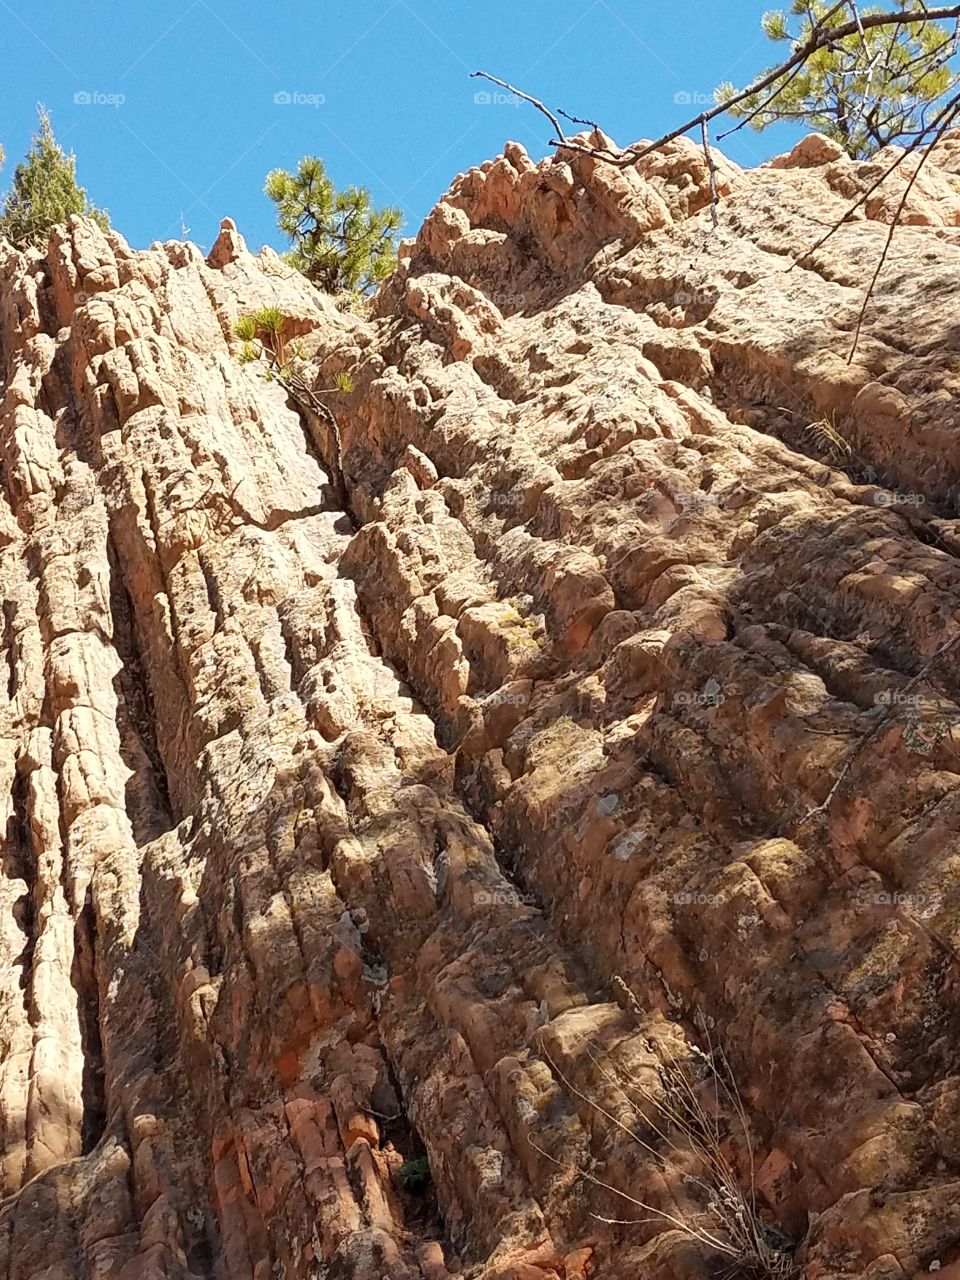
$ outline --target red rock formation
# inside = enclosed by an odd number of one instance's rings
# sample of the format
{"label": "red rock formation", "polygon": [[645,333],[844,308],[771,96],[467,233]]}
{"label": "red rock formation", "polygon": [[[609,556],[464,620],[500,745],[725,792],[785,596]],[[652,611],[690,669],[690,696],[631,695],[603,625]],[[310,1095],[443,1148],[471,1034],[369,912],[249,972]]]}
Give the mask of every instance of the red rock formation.
{"label": "red rock formation", "polygon": [[[340,313],[269,251],[252,256],[229,221],[208,260],[180,242],[137,252],[78,218],[40,255],[0,247],[0,648],[0,795],[4,809],[0,926],[0,1269],[12,1280],[94,1278],[611,1280],[707,1278],[731,1264],[710,1242],[697,1145],[676,1128],[633,1141],[626,1080],[660,1098],[671,1062],[722,1044],[736,1083],[713,1120],[731,1168],[750,1181],[738,1104],[754,1151],[757,1211],[768,1241],[792,1241],[807,1280],[896,1280],[960,1268],[960,1052],[958,1048],[960,648],[956,279],[960,259],[957,136],[923,169],[853,361],[847,359],[863,296],[907,178],[904,170],[819,250],[807,251],[877,175],[814,138],[763,170],[722,165],[720,227],[712,230],[704,156],[681,141],[620,172],[579,157],[533,164],[519,146],[455,182],[364,319]],[[282,307],[313,353],[319,386],[349,370],[355,389],[336,400],[349,511],[339,511],[328,428],[236,359],[235,318],[266,302]],[[427,1155],[429,1185],[408,1174]]]}

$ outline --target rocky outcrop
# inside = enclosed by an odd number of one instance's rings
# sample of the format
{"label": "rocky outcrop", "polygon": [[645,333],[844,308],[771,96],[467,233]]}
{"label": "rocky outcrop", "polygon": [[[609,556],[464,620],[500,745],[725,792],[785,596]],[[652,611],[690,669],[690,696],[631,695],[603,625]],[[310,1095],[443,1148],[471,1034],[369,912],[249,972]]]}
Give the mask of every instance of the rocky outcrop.
{"label": "rocky outcrop", "polygon": [[[954,283],[960,263],[958,137],[949,137],[923,168],[851,360],[852,335],[912,159],[819,248],[812,247],[879,175],[814,138],[760,171],[721,163],[717,229],[703,152],[681,140],[620,171],[575,154],[533,164],[519,146],[454,182],[364,319],[340,312],[269,251],[252,256],[229,219],[208,260],[181,242],[137,252],[82,219],[54,233],[47,255],[0,246],[0,649],[0,794],[4,823],[0,916],[0,1267],[11,1280],[91,1278],[613,1280],[707,1277],[732,1264],[712,1236],[694,1136],[641,1105],[643,1134],[629,1115],[631,1080],[647,1101],[663,1087],[665,1065],[721,1049],[731,1083],[707,1110],[731,1170],[756,1192],[759,1230],[788,1273],[881,1280],[960,1272],[960,906],[958,448]],[[320,388],[349,371],[354,388],[334,401],[340,435],[236,359],[235,318],[267,302],[281,307],[310,350]]]}

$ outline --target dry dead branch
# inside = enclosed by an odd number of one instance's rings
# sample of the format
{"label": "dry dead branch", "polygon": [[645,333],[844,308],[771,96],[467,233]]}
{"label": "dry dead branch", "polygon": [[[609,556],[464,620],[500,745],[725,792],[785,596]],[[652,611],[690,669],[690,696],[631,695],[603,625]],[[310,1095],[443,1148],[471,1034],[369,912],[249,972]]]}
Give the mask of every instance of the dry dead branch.
{"label": "dry dead branch", "polygon": [[[717,172],[709,140],[709,123],[747,100],[772,90],[761,103],[733,128],[718,136],[727,137],[767,110],[814,54],[849,36],[858,35],[866,47],[866,31],[886,26],[901,28],[916,23],[960,20],[960,4],[930,7],[919,2],[915,9],[861,13],[856,0],[839,0],[813,28],[808,39],[796,45],[790,57],[754,81],[747,88],[694,117],[651,142],[616,151],[604,146],[586,143],[567,136],[560,123],[560,117],[591,128],[598,135],[601,131],[594,122],[575,117],[564,111],[552,111],[540,99],[483,70],[471,74],[487,80],[530,104],[550,122],[556,135],[547,144],[555,148],[583,154],[618,167],[628,167],[679,138],[699,129],[710,176],[711,218],[715,228],[718,222]],[[835,234],[908,157],[924,145],[928,147],[910,177],[892,219],[884,248],[860,308],[848,362],[852,362],[859,345],[866,313],[889,254],[909,196],[930,151],[960,115],[960,93],[951,98],[933,120],[924,122],[901,154],[897,156],[880,177],[844,213],[803,257],[807,258]],[[851,21],[830,27],[830,20],[845,7],[851,12]],[[953,42],[944,40],[944,58],[949,57]]]}

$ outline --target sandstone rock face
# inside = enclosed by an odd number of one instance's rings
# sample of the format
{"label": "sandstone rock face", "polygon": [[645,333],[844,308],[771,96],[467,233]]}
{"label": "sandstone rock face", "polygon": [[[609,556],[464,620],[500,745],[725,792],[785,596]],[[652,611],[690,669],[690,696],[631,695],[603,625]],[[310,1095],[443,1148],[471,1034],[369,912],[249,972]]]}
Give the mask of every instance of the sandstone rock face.
{"label": "sandstone rock face", "polygon": [[[46,256],[0,247],[0,832],[0,1267],[11,1280],[92,1278],[623,1280],[741,1275],[709,1234],[696,1148],[677,1128],[631,1135],[624,1077],[657,1091],[665,1062],[721,1044],[734,1082],[711,1119],[736,1176],[754,1186],[763,1233],[811,1279],[900,1280],[960,1265],[960,666],[960,419],[957,408],[960,181],[951,137],[921,173],[852,361],[852,331],[912,160],[819,250],[808,250],[878,176],[813,139],[761,171],[720,164],[720,227],[712,230],[707,165],[695,145],[679,141],[621,173],[578,156],[532,163],[520,147],[461,177],[423,226],[366,320],[340,313],[269,251],[252,256],[229,219],[208,261],[180,242],[137,252],[82,219],[54,233]],[[348,510],[342,510],[328,429],[236,359],[235,318],[265,302],[280,306],[313,352],[318,387],[348,369],[355,389],[336,398]]]}

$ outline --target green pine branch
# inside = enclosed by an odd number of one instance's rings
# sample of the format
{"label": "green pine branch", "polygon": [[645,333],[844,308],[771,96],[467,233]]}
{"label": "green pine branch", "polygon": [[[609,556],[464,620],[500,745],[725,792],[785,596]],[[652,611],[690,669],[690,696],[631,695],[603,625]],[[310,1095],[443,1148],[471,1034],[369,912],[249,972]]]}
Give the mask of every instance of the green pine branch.
{"label": "green pine branch", "polygon": [[402,222],[401,210],[392,207],[374,208],[370,192],[356,185],[337,192],[319,157],[302,157],[294,174],[278,168],[267,175],[265,191],[276,206],[278,227],[292,242],[286,260],[325,292],[367,295],[394,270],[396,263],[396,238]]}
{"label": "green pine branch", "polygon": [[[854,158],[867,158],[899,138],[915,136],[924,124],[924,111],[931,105],[942,100],[960,81],[949,64],[958,50],[958,33],[933,20],[874,25],[863,20],[885,11],[875,8],[859,9],[825,0],[793,0],[788,11],[778,10],[764,14],[760,25],[772,42],[791,42],[795,51],[803,47],[818,32],[847,31],[817,48],[799,68],[793,67],[763,89],[735,103],[738,90],[730,83],[721,84],[714,93],[718,103],[731,102],[730,113],[760,132],[778,121],[803,121],[837,142]],[[849,32],[851,12],[859,15],[859,29]],[[896,11],[905,11],[911,0],[894,0]]]}

